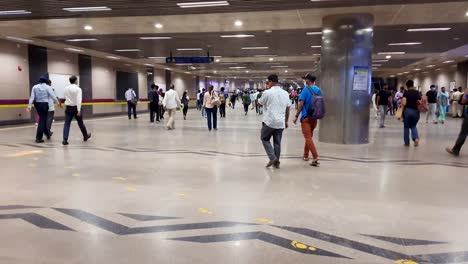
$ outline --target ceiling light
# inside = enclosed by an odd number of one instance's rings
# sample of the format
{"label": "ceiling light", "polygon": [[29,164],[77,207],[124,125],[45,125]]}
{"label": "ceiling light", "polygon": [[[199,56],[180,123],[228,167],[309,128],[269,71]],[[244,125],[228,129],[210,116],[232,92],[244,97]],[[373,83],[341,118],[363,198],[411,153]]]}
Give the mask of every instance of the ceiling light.
{"label": "ceiling light", "polygon": [[141,50],[137,49],[119,49],[114,51],[118,52],[138,52]]}
{"label": "ceiling light", "polygon": [[371,62],[378,63],[388,62],[390,60],[374,60]]}
{"label": "ceiling light", "polygon": [[244,47],[241,49],[246,50],[256,50],[265,49],[269,49],[269,47]]}
{"label": "ceiling light", "polygon": [[421,73],[426,74],[430,72],[425,71]]}
{"label": "ceiling light", "polygon": [[306,35],[322,35],[322,32],[307,32]]}
{"label": "ceiling light", "polygon": [[436,66],[434,65],[429,65],[425,67],[431,68]]}
{"label": "ceiling light", "polygon": [[74,48],[65,48],[65,50],[76,52],[83,52],[83,50]]}
{"label": "ceiling light", "polygon": [[165,70],[171,70],[171,68],[165,68]]}
{"label": "ceiling light", "polygon": [[20,15],[29,14],[33,13],[31,11],[23,10],[12,10],[8,11],[0,11],[0,15]]}
{"label": "ceiling light", "polygon": [[246,72],[247,73],[249,73],[248,69]]}
{"label": "ceiling light", "polygon": [[150,67],[155,66],[152,64],[144,64],[145,66],[149,66]]}
{"label": "ceiling light", "polygon": [[446,64],[454,62],[454,60],[448,60],[446,61],[442,62],[445,64]]}
{"label": "ceiling light", "polygon": [[157,23],[156,22],[155,27],[159,29],[163,28],[163,25],[161,23]]}
{"label": "ceiling light", "polygon": [[391,55],[388,55],[384,58],[389,59],[393,58],[392,57]]}
{"label": "ceiling light", "polygon": [[216,62],[220,62],[220,59],[216,59]]}
{"label": "ceiling light", "polygon": [[33,40],[23,38],[17,37],[7,36],[6,39],[17,41],[29,43],[29,42],[33,42]]}
{"label": "ceiling light", "polygon": [[148,59],[166,59],[166,57],[148,57]]}
{"label": "ceiling light", "polygon": [[279,55],[254,55],[254,57],[276,57]]}
{"label": "ceiling light", "polygon": [[221,58],[223,56],[211,56],[214,58]]}
{"label": "ceiling light", "polygon": [[322,32],[323,34],[327,34],[332,32],[334,31],[329,29],[326,29],[322,30]]}
{"label": "ceiling light", "polygon": [[391,78],[395,77],[395,75],[390,75],[392,76],[388,76]]}
{"label": "ceiling light", "polygon": [[408,29],[407,32],[419,32],[436,31],[447,31],[451,29],[452,28],[446,28],[440,27],[442,28],[418,28]]}
{"label": "ceiling light", "polygon": [[321,48],[323,46],[319,45],[314,45],[316,46],[311,46],[311,48]]}
{"label": "ceiling light", "polygon": [[468,16],[468,10],[465,14],[465,16]]}
{"label": "ceiling light", "polygon": [[216,74],[218,72],[216,70],[212,72]]}
{"label": "ceiling light", "polygon": [[93,27],[90,25],[85,25],[84,28],[85,30],[89,31],[93,30]]}
{"label": "ceiling light", "polygon": [[417,68],[413,69],[416,71],[420,71],[422,69]]}
{"label": "ceiling light", "polygon": [[273,58],[269,58],[269,61],[273,61],[275,59]]}
{"label": "ceiling light", "polygon": [[266,30],[265,33],[272,33],[272,30]]}
{"label": "ceiling light", "polygon": [[244,38],[255,37],[255,35],[243,34],[237,34],[233,35],[222,35],[219,37],[224,38]]}
{"label": "ceiling light", "polygon": [[119,60],[120,58],[113,56],[105,56],[110,59]]}
{"label": "ceiling light", "polygon": [[66,8],[62,8],[62,10],[70,12],[90,12],[107,11],[111,11],[112,9],[108,7],[104,6],[100,6],[96,7],[84,7]]}
{"label": "ceiling light", "polygon": [[397,75],[403,75],[403,73],[397,73]]}
{"label": "ceiling light", "polygon": [[392,46],[407,46],[416,45],[420,45],[423,43],[421,42],[404,42],[402,43],[391,43],[387,45]]}
{"label": "ceiling light", "polygon": [[288,73],[288,70],[283,71],[286,73]]}
{"label": "ceiling light", "polygon": [[192,8],[207,7],[224,6],[228,6],[230,2],[226,1],[206,1],[204,2],[195,2],[181,3],[177,3],[177,5],[181,8]]}
{"label": "ceiling light", "polygon": [[229,69],[245,69],[246,67],[241,66],[238,66],[234,67],[229,67]]}
{"label": "ceiling light", "polygon": [[190,74],[190,72],[185,72],[186,74]]}
{"label": "ceiling light", "polygon": [[140,37],[141,40],[165,40],[172,39],[172,37]]}
{"label": "ceiling light", "polygon": [[243,25],[243,22],[240,20],[236,20],[234,23],[234,25],[239,27]]}
{"label": "ceiling light", "polygon": [[70,42],[83,42],[92,41],[96,41],[98,40],[94,38],[90,38],[88,39],[70,39],[65,41]]}
{"label": "ceiling light", "polygon": [[201,51],[204,49],[200,48],[180,48],[176,50],[180,51]]}
{"label": "ceiling light", "polygon": [[409,74],[409,72],[404,72],[404,74]]}
{"label": "ceiling light", "polygon": [[178,64],[174,64],[177,66],[189,66],[194,64],[188,63],[189,64],[180,63]]}
{"label": "ceiling light", "polygon": [[271,68],[288,68],[288,66],[271,66]]}
{"label": "ceiling light", "polygon": [[402,55],[407,53],[404,52],[380,52],[377,54],[382,55]]}
{"label": "ceiling light", "polygon": [[441,69],[442,68],[437,68],[436,71],[440,71]]}

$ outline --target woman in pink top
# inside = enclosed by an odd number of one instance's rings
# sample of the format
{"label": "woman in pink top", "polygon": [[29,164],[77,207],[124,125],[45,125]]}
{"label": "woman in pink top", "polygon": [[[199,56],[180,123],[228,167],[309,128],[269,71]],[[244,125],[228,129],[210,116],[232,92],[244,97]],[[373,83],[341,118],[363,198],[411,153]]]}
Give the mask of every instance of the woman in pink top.
{"label": "woman in pink top", "polygon": [[213,126],[214,130],[217,130],[217,105],[214,104],[215,101],[219,102],[219,100],[218,95],[214,92],[214,88],[213,85],[210,85],[208,91],[205,93],[204,98],[204,106],[206,111],[209,131],[211,131]]}

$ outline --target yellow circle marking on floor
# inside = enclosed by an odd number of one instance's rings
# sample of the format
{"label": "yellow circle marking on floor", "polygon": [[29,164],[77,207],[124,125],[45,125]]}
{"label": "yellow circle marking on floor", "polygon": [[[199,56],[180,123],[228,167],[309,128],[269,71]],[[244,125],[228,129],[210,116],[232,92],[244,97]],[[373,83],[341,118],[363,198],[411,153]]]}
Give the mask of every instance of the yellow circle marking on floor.
{"label": "yellow circle marking on floor", "polygon": [[127,178],[119,177],[112,177],[112,179],[117,180],[125,181],[126,179]]}
{"label": "yellow circle marking on floor", "polygon": [[204,208],[199,208],[198,211],[199,213],[206,214],[212,214],[214,213]]}
{"label": "yellow circle marking on floor", "polygon": [[129,187],[126,189],[129,191],[134,191],[132,192],[136,191],[136,188],[130,187]]}
{"label": "yellow circle marking on floor", "polygon": [[255,221],[263,223],[271,223],[273,222],[266,218],[257,218],[253,220],[255,220]]}
{"label": "yellow circle marking on floor", "polygon": [[394,262],[397,264],[418,264],[418,263],[411,260],[398,260]]}
{"label": "yellow circle marking on floor", "polygon": [[75,173],[71,175],[74,177],[79,177],[82,175],[78,173]]}
{"label": "yellow circle marking on floor", "polygon": [[291,244],[294,248],[300,249],[305,250],[303,249],[308,249],[312,251],[316,251],[316,248],[308,246],[308,245],[301,243],[297,241],[292,241]]}
{"label": "yellow circle marking on floor", "polygon": [[181,197],[185,197],[188,196],[184,193],[180,193],[178,194],[177,195],[177,196]]}
{"label": "yellow circle marking on floor", "polygon": [[309,250],[314,251],[318,250],[314,247],[311,247],[310,245]]}

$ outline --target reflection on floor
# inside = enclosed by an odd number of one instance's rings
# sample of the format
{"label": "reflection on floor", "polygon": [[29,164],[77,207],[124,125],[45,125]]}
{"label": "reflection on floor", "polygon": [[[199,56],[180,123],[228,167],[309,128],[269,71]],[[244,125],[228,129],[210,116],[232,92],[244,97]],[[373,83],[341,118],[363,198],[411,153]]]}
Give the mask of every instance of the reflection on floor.
{"label": "reflection on floor", "polygon": [[[0,129],[0,163],[2,170],[0,181],[0,229],[3,238],[0,244],[0,263],[301,263],[468,263],[467,210],[468,154],[455,159],[444,152],[444,147],[453,144],[461,124],[461,120],[449,120],[446,126],[420,123],[422,143],[419,148],[403,148],[401,123],[391,117],[386,129],[377,129],[377,121],[372,120],[371,143],[367,145],[347,146],[317,143],[322,159],[322,167],[314,168],[302,161],[303,139],[298,126],[285,131],[282,168],[278,170],[265,169],[266,157],[259,141],[261,118],[252,113],[245,118],[240,110],[229,110],[227,118],[219,121],[219,131],[208,132],[199,111],[192,110],[187,121],[177,118],[176,131],[166,131],[163,124],[151,125],[146,115],[131,121],[123,117],[87,120],[94,137],[89,143],[80,142],[78,127],[72,127],[71,145],[63,148],[58,137],[43,145],[32,144],[35,126]],[[55,123],[56,135],[60,134],[62,123]]]}

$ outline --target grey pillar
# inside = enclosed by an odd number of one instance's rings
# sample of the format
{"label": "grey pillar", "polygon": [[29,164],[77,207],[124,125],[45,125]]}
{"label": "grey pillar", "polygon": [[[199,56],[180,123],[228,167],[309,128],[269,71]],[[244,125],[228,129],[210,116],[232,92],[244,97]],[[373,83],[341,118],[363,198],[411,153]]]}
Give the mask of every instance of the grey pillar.
{"label": "grey pillar", "polygon": [[326,116],[320,123],[319,139],[323,142],[342,144],[363,144],[368,143],[369,132],[370,96],[373,41],[373,16],[369,14],[344,14],[342,15],[332,15],[324,17],[323,22],[322,48],[320,84],[325,96]]}

